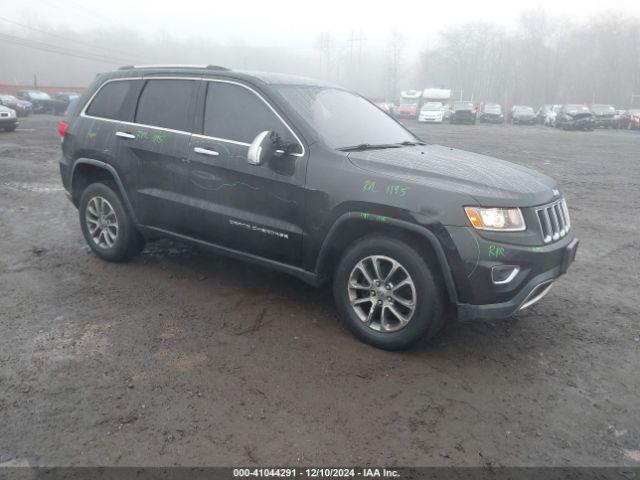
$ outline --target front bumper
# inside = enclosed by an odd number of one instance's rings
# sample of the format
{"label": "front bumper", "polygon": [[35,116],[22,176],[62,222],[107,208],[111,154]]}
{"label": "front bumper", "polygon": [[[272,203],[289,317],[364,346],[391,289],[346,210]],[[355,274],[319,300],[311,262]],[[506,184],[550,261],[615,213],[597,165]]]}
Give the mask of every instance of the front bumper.
{"label": "front bumper", "polygon": [[13,127],[19,125],[19,123],[16,117],[0,117],[0,128]]}
{"label": "front bumper", "polygon": [[424,123],[443,123],[443,116],[433,116],[421,115],[418,117],[418,121]]}
{"label": "front bumper", "polygon": [[[452,269],[457,289],[461,294],[457,305],[457,316],[461,320],[506,318],[535,303],[547,293],[552,283],[566,271],[574,260],[579,243],[573,232],[553,243],[542,246],[525,246],[500,243],[483,238],[469,227],[447,227],[461,260],[463,268]],[[508,271],[513,268],[515,274],[505,282],[497,282],[493,273],[497,270],[504,269]]]}

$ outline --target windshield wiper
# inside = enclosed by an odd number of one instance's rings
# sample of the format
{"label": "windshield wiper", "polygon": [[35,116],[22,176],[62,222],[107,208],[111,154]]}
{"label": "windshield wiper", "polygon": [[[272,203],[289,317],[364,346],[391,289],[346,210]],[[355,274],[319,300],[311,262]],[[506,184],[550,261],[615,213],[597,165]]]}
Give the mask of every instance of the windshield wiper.
{"label": "windshield wiper", "polygon": [[404,142],[399,142],[398,145],[407,146],[426,145],[426,143],[418,141],[402,141]]}
{"label": "windshield wiper", "polygon": [[400,148],[400,144],[372,144],[365,143],[356,145],[352,146],[349,146],[337,148],[337,150],[342,151],[360,151],[376,149]]}

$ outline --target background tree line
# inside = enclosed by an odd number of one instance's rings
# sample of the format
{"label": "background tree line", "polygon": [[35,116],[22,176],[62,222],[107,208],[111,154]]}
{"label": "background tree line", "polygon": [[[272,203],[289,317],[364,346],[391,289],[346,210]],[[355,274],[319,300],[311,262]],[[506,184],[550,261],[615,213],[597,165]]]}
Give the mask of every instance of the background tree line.
{"label": "background tree line", "polygon": [[[592,19],[585,23],[577,23],[570,20],[550,17],[540,10],[522,13],[514,30],[510,30],[492,23],[476,22],[447,28],[440,33],[437,44],[421,52],[418,66],[417,83],[421,85],[446,86],[455,90],[457,96],[482,101],[496,101],[507,105],[522,103],[536,106],[545,103],[577,102],[582,103],[610,103],[623,107],[629,107],[633,94],[640,95],[640,19],[612,14]],[[640,108],[640,96],[634,100]]]}
{"label": "background tree line", "polygon": [[640,19],[614,13],[580,22],[548,15],[542,9],[522,12],[515,25],[508,27],[494,23],[479,21],[443,27],[429,38],[429,46],[421,49],[408,43],[403,28],[390,28],[385,44],[368,43],[366,30],[337,33],[326,31],[311,37],[308,45],[271,46],[245,44],[241,39],[222,43],[203,38],[179,39],[161,31],[151,39],[118,27],[94,29],[82,32],[71,29],[53,29],[41,24],[25,23],[0,19],[0,84],[32,84],[35,76],[41,85],[82,86],[89,84],[97,72],[111,70],[123,64],[174,63],[220,64],[237,69],[277,71],[321,78],[352,88],[370,97],[396,100],[401,89],[436,87],[452,88],[457,98],[499,102],[507,105],[522,103],[536,106],[543,103],[574,102],[602,102],[628,108],[633,94],[640,95]]}

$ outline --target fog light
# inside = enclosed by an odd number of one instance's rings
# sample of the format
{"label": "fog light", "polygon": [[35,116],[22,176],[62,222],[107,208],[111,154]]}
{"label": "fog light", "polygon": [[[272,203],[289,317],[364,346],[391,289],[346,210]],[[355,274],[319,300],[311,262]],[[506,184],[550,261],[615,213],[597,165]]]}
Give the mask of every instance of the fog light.
{"label": "fog light", "polygon": [[499,285],[508,284],[516,277],[520,270],[520,266],[506,265],[500,265],[492,267],[491,276],[492,274],[492,280],[494,284]]}

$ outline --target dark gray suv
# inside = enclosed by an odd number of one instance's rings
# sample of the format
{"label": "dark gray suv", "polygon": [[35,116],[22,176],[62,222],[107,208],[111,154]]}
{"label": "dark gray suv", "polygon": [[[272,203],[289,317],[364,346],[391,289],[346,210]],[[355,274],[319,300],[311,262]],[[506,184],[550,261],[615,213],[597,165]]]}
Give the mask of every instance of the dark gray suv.
{"label": "dark gray suv", "polygon": [[63,184],[72,202],[78,207],[82,232],[95,254],[108,261],[124,261],[141,251],[146,241],[166,237],[287,272],[315,286],[331,279],[340,319],[361,339],[380,348],[400,349],[436,334],[448,316],[465,319],[507,317],[539,300],[574,259],[577,246],[565,201],[554,180],[523,167],[478,154],[425,143],[361,96],[336,86],[294,76],[236,71],[214,66],[127,67],[99,76],[60,125],[63,154],[60,163]]}

